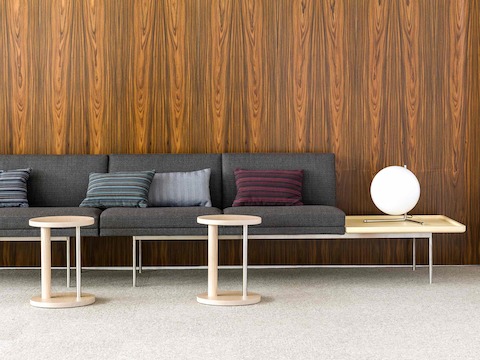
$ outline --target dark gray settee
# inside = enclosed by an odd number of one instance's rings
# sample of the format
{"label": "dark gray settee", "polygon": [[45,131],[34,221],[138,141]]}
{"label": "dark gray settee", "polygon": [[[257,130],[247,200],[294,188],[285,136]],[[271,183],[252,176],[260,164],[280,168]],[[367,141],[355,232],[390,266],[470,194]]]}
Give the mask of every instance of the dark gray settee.
{"label": "dark gray settee", "polygon": [[[91,172],[108,172],[108,155],[0,155],[0,169],[5,170],[28,168],[32,169],[27,185],[29,208],[0,208],[0,237],[39,237],[39,229],[28,226],[28,220],[33,217],[67,215],[92,216],[95,220],[95,225],[82,228],[82,235],[89,236],[99,236],[99,222],[101,210],[96,208],[80,208],[79,205],[85,197],[89,181],[88,177]],[[52,229],[52,236],[75,236],[75,229]]]}
{"label": "dark gray settee", "polygon": [[[0,238],[29,237],[39,236],[39,229],[28,226],[28,220],[32,217],[62,215],[79,215],[92,216],[96,223],[90,227],[82,228],[82,236],[133,236],[134,246],[136,239],[173,239],[177,237],[190,238],[207,237],[207,227],[196,223],[197,216],[222,213],[255,215],[262,216],[262,224],[250,227],[249,233],[256,237],[276,235],[283,238],[323,234],[343,234],[345,230],[345,213],[335,206],[336,194],[334,154],[301,153],[297,154],[269,153],[265,154],[246,154],[228,153],[224,154],[151,154],[127,155],[123,154],[101,155],[0,155],[0,169],[33,168],[28,183],[29,208],[0,208]],[[111,208],[103,210],[78,206],[86,195],[89,173],[94,172],[109,172],[153,169],[158,172],[192,171],[211,168],[210,188],[212,207],[161,207],[139,208]],[[236,168],[251,169],[304,169],[304,177],[302,200],[305,206],[253,206],[231,207],[236,193],[236,186],[233,172]],[[220,227],[219,234],[225,236],[239,234],[241,227]],[[74,236],[74,229],[52,229],[52,236]]]}

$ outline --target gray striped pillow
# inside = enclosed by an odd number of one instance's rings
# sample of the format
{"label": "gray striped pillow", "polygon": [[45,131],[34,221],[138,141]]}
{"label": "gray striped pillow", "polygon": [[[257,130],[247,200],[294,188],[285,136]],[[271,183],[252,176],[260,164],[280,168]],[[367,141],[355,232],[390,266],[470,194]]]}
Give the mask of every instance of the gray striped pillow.
{"label": "gray striped pillow", "polygon": [[154,176],[148,197],[149,202],[149,206],[167,206],[176,207],[197,206],[212,207],[209,188],[211,169],[207,168],[202,170],[187,172],[158,173]]}
{"label": "gray striped pillow", "polygon": [[27,181],[30,175],[31,169],[27,168],[28,169],[7,170],[9,171],[0,170],[0,207],[29,207],[27,196]]}
{"label": "gray striped pillow", "polygon": [[89,182],[86,199],[84,199],[80,205],[82,207],[95,207],[99,208],[122,207],[147,207],[148,203],[148,193],[155,171],[128,172],[94,173],[89,174]]}

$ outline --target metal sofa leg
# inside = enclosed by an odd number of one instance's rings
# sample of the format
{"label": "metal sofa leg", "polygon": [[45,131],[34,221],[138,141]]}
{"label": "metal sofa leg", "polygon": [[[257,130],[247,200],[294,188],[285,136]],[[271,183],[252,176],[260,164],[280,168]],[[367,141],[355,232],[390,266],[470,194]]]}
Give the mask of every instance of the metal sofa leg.
{"label": "metal sofa leg", "polygon": [[70,288],[71,282],[71,264],[70,251],[70,247],[71,237],[67,237],[66,242],[66,258],[67,284],[67,288]]}
{"label": "metal sofa leg", "polygon": [[132,249],[132,261],[133,279],[133,287],[136,287],[136,238],[137,237],[133,236]]}
{"label": "metal sofa leg", "polygon": [[141,275],[142,271],[142,240],[138,240],[139,248],[138,247],[139,257],[139,272]]}

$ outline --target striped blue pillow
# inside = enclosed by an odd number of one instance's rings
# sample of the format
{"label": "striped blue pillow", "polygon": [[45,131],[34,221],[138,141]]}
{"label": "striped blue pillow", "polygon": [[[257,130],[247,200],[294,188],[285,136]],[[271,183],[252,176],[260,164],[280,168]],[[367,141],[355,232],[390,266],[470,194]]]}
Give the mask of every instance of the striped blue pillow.
{"label": "striped blue pillow", "polygon": [[82,207],[95,207],[99,208],[122,207],[148,207],[148,193],[155,171],[151,171],[129,172],[95,173],[91,173],[89,177],[89,182],[86,199],[84,199],[80,205]]}
{"label": "striped blue pillow", "polygon": [[28,169],[7,170],[9,171],[0,170],[0,207],[29,207],[27,196],[27,181],[30,175],[31,169],[27,168]]}

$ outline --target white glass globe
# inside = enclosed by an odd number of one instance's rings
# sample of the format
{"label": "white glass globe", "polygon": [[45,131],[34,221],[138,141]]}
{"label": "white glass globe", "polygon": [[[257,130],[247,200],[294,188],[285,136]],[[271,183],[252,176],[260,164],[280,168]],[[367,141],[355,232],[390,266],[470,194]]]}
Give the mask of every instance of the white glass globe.
{"label": "white glass globe", "polygon": [[370,191],[372,200],[378,209],[387,214],[392,215],[402,215],[407,213],[414,208],[418,201],[420,196],[420,185],[418,180],[414,174],[405,167],[397,166],[389,166],[378,172],[372,181]]}

